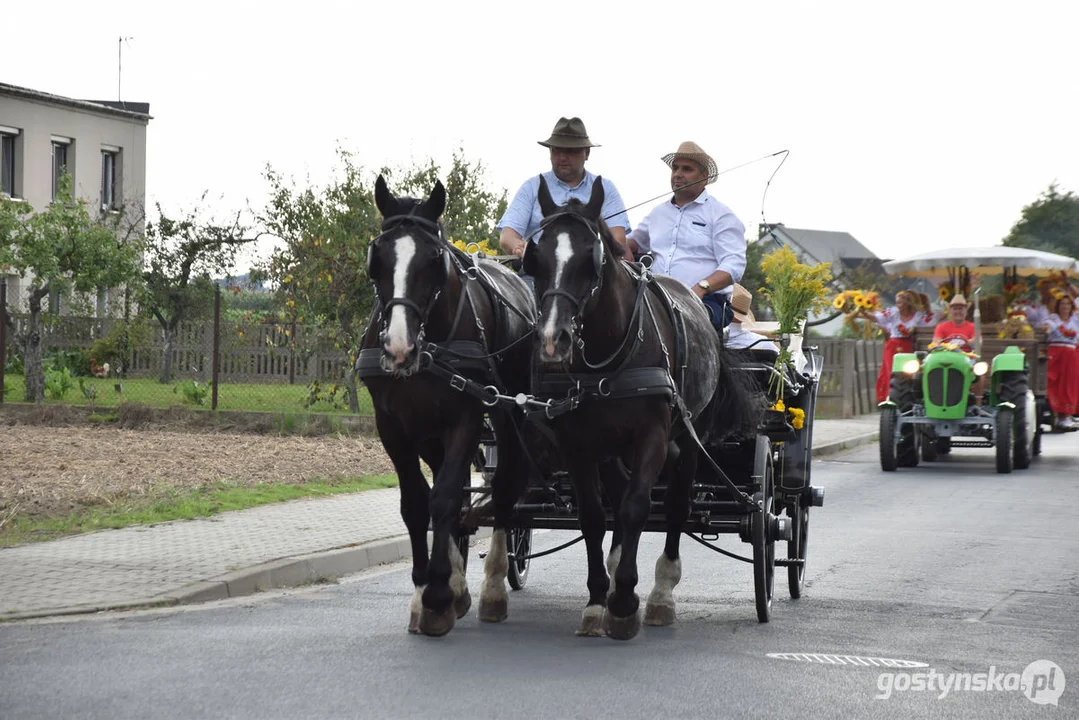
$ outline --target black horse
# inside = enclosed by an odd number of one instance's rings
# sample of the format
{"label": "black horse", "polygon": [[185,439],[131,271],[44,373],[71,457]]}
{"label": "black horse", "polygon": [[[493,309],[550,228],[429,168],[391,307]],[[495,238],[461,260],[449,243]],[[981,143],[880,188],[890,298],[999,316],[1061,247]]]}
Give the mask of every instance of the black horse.
{"label": "black horse", "polygon": [[[648,277],[620,260],[623,253],[600,216],[604,185],[597,179],[587,205],[572,199],[564,206],[556,206],[542,177],[538,196],[543,218],[541,241],[529,245],[522,262],[526,272],[534,277],[540,315],[536,331],[537,359],[544,370],[533,383],[533,393],[556,402],[552,413],[551,427],[577,489],[580,525],[587,545],[589,599],[577,634],[630,639],[640,628],[637,561],[638,545],[649,515],[652,489],[661,473],[665,473],[667,534],[664,551],[657,561],[655,587],[647,601],[645,623],[666,626],[676,619],[672,590],[681,578],[679,539],[689,512],[691,488],[699,456],[699,447],[686,436],[689,421],[704,440],[726,427],[746,434],[757,428],[757,402],[741,387],[722,349],[705,307],[688,287],[668,276]],[[606,521],[598,486],[602,463],[621,462],[631,471],[620,498],[609,498],[624,535],[621,547],[613,546],[607,564],[613,571],[613,593],[601,553]],[[572,406],[556,398],[577,393]]]}
{"label": "black horse", "polygon": [[[479,443],[487,410],[497,438],[498,464],[492,483],[495,529],[480,606],[481,619],[497,621],[506,615],[506,523],[527,479],[527,466],[518,435],[507,413],[487,405],[496,391],[521,392],[527,390],[535,313],[534,298],[525,281],[495,262],[474,259],[446,242],[439,219],[446,204],[446,192],[438,181],[427,200],[393,197],[381,175],[375,183],[375,202],[383,218],[382,233],[370,243],[367,272],[375,287],[378,302],[362,342],[359,370],[371,394],[379,437],[399,476],[402,516],[409,532],[413,553],[413,581],[416,589],[410,609],[409,631],[441,636],[450,630],[471,604],[458,544],[463,492]],[[430,488],[420,468],[421,458],[435,474]],[[427,530],[433,528],[433,543],[428,561]]]}

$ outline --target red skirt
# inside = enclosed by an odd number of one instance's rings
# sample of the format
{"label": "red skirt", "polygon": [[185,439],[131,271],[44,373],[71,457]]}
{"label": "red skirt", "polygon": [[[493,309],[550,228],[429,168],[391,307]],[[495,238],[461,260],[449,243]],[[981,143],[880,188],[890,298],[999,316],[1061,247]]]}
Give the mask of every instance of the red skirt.
{"label": "red skirt", "polygon": [[876,384],[877,403],[882,402],[888,397],[894,356],[898,353],[906,353],[913,352],[913,343],[911,338],[889,338],[886,343],[883,352],[883,358]]}
{"label": "red skirt", "polygon": [[1048,399],[1051,409],[1058,414],[1075,415],[1079,409],[1079,355],[1075,349],[1071,347],[1049,345],[1048,350],[1047,389]]}

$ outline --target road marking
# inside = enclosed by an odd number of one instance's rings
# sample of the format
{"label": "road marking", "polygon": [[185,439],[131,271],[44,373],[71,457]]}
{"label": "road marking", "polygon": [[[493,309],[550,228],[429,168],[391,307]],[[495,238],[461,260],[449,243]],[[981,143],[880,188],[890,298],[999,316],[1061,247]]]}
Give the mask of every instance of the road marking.
{"label": "road marking", "polygon": [[768,653],[767,657],[774,659],[830,665],[836,665],[870,667],[907,668],[928,667],[927,663],[910,660],[833,654],[809,653]]}

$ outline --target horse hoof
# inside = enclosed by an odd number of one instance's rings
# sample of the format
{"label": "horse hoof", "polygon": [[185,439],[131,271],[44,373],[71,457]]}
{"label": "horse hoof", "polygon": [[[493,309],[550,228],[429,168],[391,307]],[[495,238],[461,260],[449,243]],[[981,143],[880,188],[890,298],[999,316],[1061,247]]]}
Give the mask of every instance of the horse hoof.
{"label": "horse hoof", "polygon": [[422,611],[419,622],[419,629],[424,635],[435,637],[441,637],[454,628],[456,617],[451,606],[441,613],[437,613],[425,607]]}
{"label": "horse hoof", "polygon": [[640,613],[636,612],[629,616],[624,618],[615,617],[607,610],[603,615],[603,629],[607,636],[613,639],[620,640],[628,640],[633,638],[639,633],[640,627]]}
{"label": "horse hoof", "polygon": [[668,626],[674,624],[676,615],[674,606],[647,603],[645,611],[644,624],[651,626]]}
{"label": "horse hoof", "polygon": [[482,597],[478,609],[478,616],[481,622],[497,623],[504,621],[508,616],[508,599],[504,597],[492,599]]}
{"label": "horse hoof", "polygon": [[603,624],[604,608],[599,605],[593,605],[586,608],[582,616],[581,623],[575,635],[589,637],[602,637],[604,633]]}
{"label": "horse hoof", "polygon": [[466,587],[462,595],[455,596],[453,605],[457,620],[464,617],[468,612],[472,604],[472,598]]}

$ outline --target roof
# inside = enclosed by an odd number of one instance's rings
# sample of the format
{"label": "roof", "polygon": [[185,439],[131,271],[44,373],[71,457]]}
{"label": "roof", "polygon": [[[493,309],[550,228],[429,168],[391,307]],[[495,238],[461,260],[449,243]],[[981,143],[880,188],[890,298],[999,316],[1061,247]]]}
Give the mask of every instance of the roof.
{"label": "roof", "polygon": [[1079,274],[1079,264],[1071,257],[1022,247],[994,246],[990,247],[956,248],[940,249],[907,258],[894,260],[884,263],[884,269],[890,274],[902,274],[906,276],[939,276],[945,274],[949,267],[962,266],[972,269],[976,268],[987,274],[1000,273],[1006,268],[1014,268],[1021,274],[1047,275],[1053,271],[1064,271],[1074,275]]}
{"label": "roof", "polygon": [[797,246],[807,258],[817,262],[838,262],[847,266],[856,266],[865,260],[875,260],[879,257],[863,245],[849,233],[836,231],[825,231],[791,228],[778,224],[761,226],[760,231],[761,236],[769,232],[776,234],[780,240]]}
{"label": "roof", "polygon": [[7,84],[0,82],[0,96],[18,97],[38,102],[74,108],[109,115],[144,121],[152,119],[149,113],[149,103],[139,102],[105,101],[79,100],[40,91]]}

